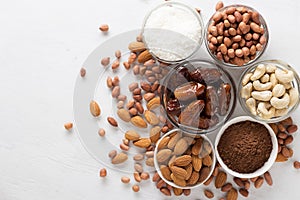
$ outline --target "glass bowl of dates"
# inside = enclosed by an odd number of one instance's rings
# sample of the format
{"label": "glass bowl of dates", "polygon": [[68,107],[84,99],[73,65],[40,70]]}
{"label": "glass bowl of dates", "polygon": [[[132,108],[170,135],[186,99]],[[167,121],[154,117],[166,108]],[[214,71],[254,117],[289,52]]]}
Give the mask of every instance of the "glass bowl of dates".
{"label": "glass bowl of dates", "polygon": [[226,122],[232,114],[236,101],[236,97],[235,88],[232,79],[229,74],[216,64],[210,61],[204,60],[191,60],[175,65],[167,75],[163,81],[161,91],[161,103],[168,119],[175,127],[187,132],[198,134],[205,134],[215,130]]}

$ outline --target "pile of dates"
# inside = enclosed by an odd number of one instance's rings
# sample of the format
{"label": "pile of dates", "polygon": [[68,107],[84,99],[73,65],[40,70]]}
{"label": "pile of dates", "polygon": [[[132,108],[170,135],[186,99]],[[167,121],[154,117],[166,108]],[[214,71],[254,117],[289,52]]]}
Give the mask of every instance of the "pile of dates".
{"label": "pile of dates", "polygon": [[199,129],[208,129],[216,125],[221,120],[220,118],[225,116],[228,112],[231,96],[231,85],[223,81],[221,72],[215,68],[203,68],[186,65],[178,68],[176,72],[169,80],[166,90],[166,109],[170,118],[182,125],[183,125]]}

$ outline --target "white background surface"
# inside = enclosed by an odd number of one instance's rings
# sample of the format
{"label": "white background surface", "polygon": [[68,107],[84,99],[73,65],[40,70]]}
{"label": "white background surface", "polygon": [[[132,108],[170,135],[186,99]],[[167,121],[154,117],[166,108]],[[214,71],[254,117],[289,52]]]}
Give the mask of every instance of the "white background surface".
{"label": "white background surface", "polygon": [[[105,180],[98,178],[98,172],[102,165],[92,158],[82,146],[75,132],[68,133],[63,129],[63,124],[68,121],[72,121],[72,103],[74,83],[83,62],[92,50],[105,40],[114,35],[133,29],[140,28],[144,14],[162,0],[142,0],[114,1],[92,0],[79,1],[63,0],[42,1],[34,0],[13,0],[9,1],[1,1],[0,12],[0,61],[1,65],[0,94],[0,196],[0,200],[41,199],[141,199],[143,194],[134,194],[129,187],[123,185],[119,180],[119,173],[112,171],[108,171],[108,176]],[[267,21],[271,37],[267,51],[261,59],[275,58],[285,60],[300,73],[299,48],[300,2],[291,0],[282,1],[275,0],[271,1],[224,1],[242,3],[252,6],[261,12]],[[258,199],[300,199],[299,184],[300,172],[293,169],[291,161],[284,164],[274,166],[271,171],[275,183],[272,188],[265,185],[258,191],[253,191]],[[216,1],[204,0],[188,0],[188,4],[202,9],[205,23],[213,12]],[[108,23],[111,29],[107,36],[98,31],[98,26],[103,23]],[[293,159],[300,159],[299,136],[294,141],[295,154]],[[298,111],[294,116],[300,120],[300,115]]]}

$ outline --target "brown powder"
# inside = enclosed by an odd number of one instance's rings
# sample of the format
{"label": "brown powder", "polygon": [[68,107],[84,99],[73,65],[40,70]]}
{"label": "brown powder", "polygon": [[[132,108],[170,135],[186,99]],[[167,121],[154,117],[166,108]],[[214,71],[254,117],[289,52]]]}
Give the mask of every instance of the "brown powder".
{"label": "brown powder", "polygon": [[224,163],[232,170],[241,173],[251,173],[262,167],[267,160],[270,156],[272,149],[272,143],[270,135],[266,127],[259,123],[248,121],[244,121],[232,125],[227,128],[224,132],[219,141],[217,148],[220,156]]}

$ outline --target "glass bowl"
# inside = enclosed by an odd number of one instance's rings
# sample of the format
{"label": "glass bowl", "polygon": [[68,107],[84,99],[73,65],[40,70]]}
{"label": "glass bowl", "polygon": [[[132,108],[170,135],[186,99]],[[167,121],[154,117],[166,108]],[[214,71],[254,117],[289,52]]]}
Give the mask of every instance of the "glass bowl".
{"label": "glass bowl", "polygon": [[[235,177],[244,178],[252,178],[257,177],[263,174],[271,168],[275,161],[277,156],[278,151],[278,147],[277,138],[274,132],[270,126],[264,122],[260,121],[259,121],[248,116],[241,116],[234,118],[229,121],[221,128],[216,137],[215,144],[215,148],[216,156],[217,160],[223,169],[230,174]],[[218,147],[219,142],[223,134],[228,127],[234,124],[241,122],[245,122],[246,121],[255,122],[261,124],[265,127],[266,127],[270,135],[272,144],[272,150],[268,159],[264,164],[262,167],[251,173],[240,173],[235,171],[231,169],[225,164],[223,160],[219,154]]]}
{"label": "glass bowl", "polygon": [[204,27],[202,17],[193,7],[178,2],[169,1],[159,5],[150,11],[145,17],[142,28],[142,37],[145,45],[154,58],[156,58],[162,62],[167,63],[176,63],[188,58],[194,54],[200,47],[203,41],[204,31]]}
{"label": "glass bowl", "polygon": [[[162,180],[163,180],[168,184],[174,187],[182,189],[190,189],[195,188],[203,184],[211,175],[213,173],[216,161],[215,151],[213,145],[209,139],[205,135],[197,136],[182,131],[178,129],[173,129],[164,135],[157,143],[157,147],[154,151],[154,164],[155,168]],[[188,174],[184,179],[183,183],[177,181],[172,177],[178,176],[176,172],[178,169],[183,168]],[[169,156],[166,154],[170,154],[167,152],[173,152]],[[167,143],[164,141],[168,141]]]}
{"label": "glass bowl", "polygon": [[230,117],[234,109],[236,96],[234,84],[230,75],[216,64],[210,61],[204,60],[190,60],[173,66],[163,81],[161,87],[161,104],[168,119],[175,127],[187,132],[198,134],[205,134],[213,131],[224,124]]}
{"label": "glass bowl", "polygon": [[[246,53],[241,54],[242,49],[240,45],[244,42],[239,42],[238,36],[234,42],[233,39],[235,35],[231,35],[227,36],[227,38],[230,38],[230,43],[229,40],[224,40],[226,36],[224,37],[225,33],[219,34],[218,31],[215,33],[216,37],[212,40],[213,34],[209,33],[209,29],[211,29],[211,26],[217,27],[213,19],[217,13],[222,13],[223,17],[230,15],[224,14],[233,7],[237,10],[240,10],[241,12],[245,12],[245,9],[250,10],[246,13],[258,13],[256,10],[248,6],[236,4],[230,5],[219,10],[212,16],[207,24],[205,34],[205,43],[207,50],[212,58],[218,63],[223,66],[230,67],[246,67],[253,63],[260,58],[265,51],[268,44],[269,38],[269,34],[267,25],[264,19],[260,13],[257,18],[260,24],[260,30],[264,29],[264,32],[259,34],[255,34],[255,38],[259,36],[264,36],[264,40],[261,41],[262,45],[253,44],[256,43],[260,44],[260,38],[257,40],[253,40],[252,45],[251,42],[254,35],[254,31],[252,29],[247,33],[251,33],[251,40],[245,40],[245,44],[242,47],[248,47],[248,51],[246,48],[245,51]],[[230,50],[230,55],[235,55],[238,53],[234,49],[238,49],[241,56],[239,59],[237,56],[230,56],[233,58],[228,57],[229,48]],[[225,24],[223,31],[229,30],[232,26],[236,26],[231,24],[226,28]],[[257,50],[255,54],[248,53],[251,52],[251,46]],[[246,34],[243,34],[238,27],[234,28],[240,32],[240,35],[245,37],[246,37]],[[220,49],[220,45],[227,42],[227,45],[224,45]],[[221,49],[225,49],[223,54],[221,53]],[[222,36],[218,39],[216,39],[218,35]],[[237,48],[235,44],[240,44]],[[234,64],[233,59],[237,59]],[[220,53],[217,56],[217,50]],[[212,46],[213,42],[216,45]],[[249,54],[250,55],[244,56],[245,54]],[[227,22],[229,21],[227,17]],[[226,49],[223,47],[226,46]],[[233,44],[235,47],[233,48]],[[239,35],[238,33],[235,34]]]}
{"label": "glass bowl", "polygon": [[[292,114],[297,108],[299,104],[299,99],[300,87],[299,89],[300,80],[298,75],[296,71],[288,64],[282,61],[278,60],[267,60],[256,63],[248,68],[248,69],[244,71],[239,82],[238,87],[238,98],[241,105],[244,111],[250,116],[258,120],[267,122],[268,123],[273,123],[278,122],[283,120]],[[252,113],[246,103],[246,98],[247,100],[248,95],[242,94],[243,82],[244,77],[248,74],[254,72],[258,65],[263,65],[267,67],[275,66],[277,68],[281,70],[288,70],[292,72],[294,76],[293,80],[288,84],[283,87],[289,88],[289,87],[293,88],[293,102],[295,102],[290,105],[288,105],[282,109],[276,109],[275,107],[275,112],[274,117],[270,118],[274,109],[272,111],[269,104],[272,100],[264,101],[268,107],[267,109],[270,113],[264,116],[263,114],[265,111],[260,108],[258,110],[258,103],[262,102],[256,99],[256,109],[252,108]],[[276,75],[270,75],[276,73],[266,73],[269,78],[270,83],[272,78]],[[284,92],[288,94],[290,93],[290,89],[286,89]],[[272,88],[268,91],[273,91],[274,86],[272,84]],[[277,98],[282,99],[283,94]],[[251,100],[248,100],[248,105],[250,105]],[[260,82],[263,79],[259,78]],[[254,88],[253,83],[251,88]],[[250,97],[252,98],[252,92]],[[250,80],[249,82],[254,83]],[[281,84],[284,85],[286,84]]]}

